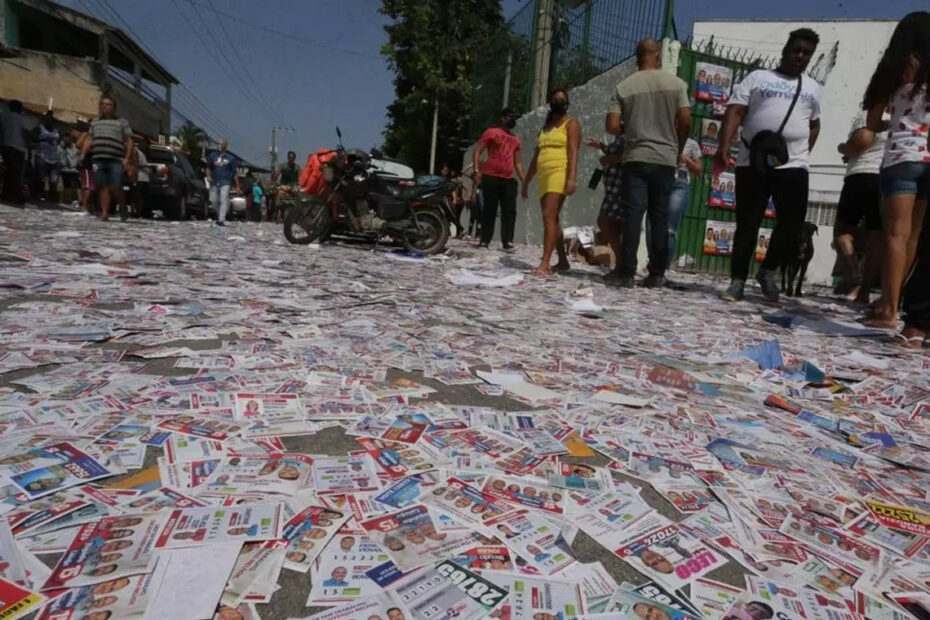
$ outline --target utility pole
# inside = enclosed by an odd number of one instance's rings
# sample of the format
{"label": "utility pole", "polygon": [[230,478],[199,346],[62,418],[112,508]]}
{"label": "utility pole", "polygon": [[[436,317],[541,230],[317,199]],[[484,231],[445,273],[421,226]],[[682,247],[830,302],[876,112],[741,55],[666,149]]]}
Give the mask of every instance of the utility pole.
{"label": "utility pole", "polygon": [[503,86],[503,99],[502,108],[507,108],[509,104],[511,77],[512,68],[513,52],[509,51],[508,53]]}
{"label": "utility pole", "polygon": [[435,174],[435,163],[437,146],[438,126],[438,120],[439,108],[438,95],[434,99],[433,119],[432,132],[431,145],[430,162],[430,166],[429,170],[431,175]]}
{"label": "utility pole", "polygon": [[534,68],[531,101],[531,108],[536,108],[545,104],[547,99],[548,82],[552,53],[554,0],[537,0],[537,6],[536,25],[534,41],[533,60]]}
{"label": "utility pole", "polygon": [[277,156],[276,135],[276,131],[289,132],[293,132],[297,131],[293,127],[279,126],[273,126],[271,130],[271,146],[269,150],[270,152],[270,167],[273,173],[276,166]]}

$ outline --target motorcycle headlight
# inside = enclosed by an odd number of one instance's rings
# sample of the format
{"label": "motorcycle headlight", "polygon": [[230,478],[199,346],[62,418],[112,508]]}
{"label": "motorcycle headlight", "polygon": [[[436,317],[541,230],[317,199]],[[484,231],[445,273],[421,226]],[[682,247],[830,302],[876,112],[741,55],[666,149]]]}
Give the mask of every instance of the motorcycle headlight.
{"label": "motorcycle headlight", "polygon": [[323,167],[323,178],[326,183],[331,183],[334,179],[334,170],[332,166],[328,166],[328,165]]}

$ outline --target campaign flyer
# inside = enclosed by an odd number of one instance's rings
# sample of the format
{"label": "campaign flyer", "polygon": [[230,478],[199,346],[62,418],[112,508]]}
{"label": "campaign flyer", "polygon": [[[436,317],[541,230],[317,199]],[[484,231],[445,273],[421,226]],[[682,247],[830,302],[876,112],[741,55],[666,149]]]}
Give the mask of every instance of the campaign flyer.
{"label": "campaign flyer", "polygon": [[[63,489],[116,474],[88,454],[65,442],[30,451],[40,450],[44,455],[38,460],[29,462],[39,466],[8,476],[11,482],[26,493],[30,500],[54,493]],[[57,461],[53,464],[47,464],[51,460]]]}
{"label": "campaign flyer", "polygon": [[724,209],[736,209],[735,188],[735,173],[723,172],[718,175],[711,178],[711,187],[708,196],[708,206]]}
{"label": "campaign flyer", "polygon": [[770,243],[773,229],[769,228],[760,228],[756,246],[754,253],[754,260],[757,262],[764,262]]}
{"label": "campaign flyer", "polygon": [[549,581],[543,579],[493,574],[488,577],[490,581],[509,590],[510,620],[569,620],[585,614],[584,599],[579,585],[563,581]]}
{"label": "campaign flyer", "polygon": [[69,489],[26,502],[16,506],[10,511],[5,513],[3,517],[9,524],[13,532],[17,536],[91,504],[73,489]]}
{"label": "campaign flyer", "polygon": [[564,514],[564,494],[550,488],[543,484],[535,484],[522,478],[489,475],[482,489],[483,492],[494,497],[523,507],[554,514]]}
{"label": "campaign flyer", "polygon": [[310,570],[311,588],[307,602],[307,606],[322,605],[334,605],[350,602],[382,593],[381,586],[368,575],[368,571],[389,561],[389,557],[380,546],[365,535],[357,536],[350,550],[343,550],[341,537],[337,534],[324,549],[314,562]]}
{"label": "campaign flyer", "polygon": [[695,72],[693,96],[696,101],[703,102],[726,102],[729,98],[732,76],[732,72],[730,68],[703,62],[695,64]]}
{"label": "campaign flyer", "polygon": [[168,508],[177,508],[200,507],[208,505],[201,500],[185,494],[170,487],[164,486],[119,505],[120,509],[132,512],[145,513],[155,513]]}
{"label": "campaign flyer", "polygon": [[0,578],[0,620],[14,620],[34,611],[40,606],[45,599],[41,594],[33,592],[5,579]]}
{"label": "campaign flyer", "polygon": [[298,394],[294,393],[253,393],[239,392],[234,395],[234,420],[241,422],[247,422],[251,423],[262,418],[289,418],[302,417],[303,413]]}
{"label": "campaign flyer", "polygon": [[482,570],[513,572],[515,568],[515,556],[508,547],[499,545],[483,545],[469,548],[455,555],[450,559],[456,564],[472,570]]}
{"label": "campaign flyer", "polygon": [[548,479],[549,485],[564,489],[597,492],[606,491],[612,487],[610,474],[606,470],[593,467],[585,464],[566,462],[558,462],[558,473],[549,474]]}
{"label": "campaign flyer", "polygon": [[619,614],[619,618],[659,618],[671,620],[699,620],[701,617],[682,608],[673,601],[666,601],[660,596],[647,596],[647,594],[659,594],[653,589],[644,588],[640,591],[636,591],[627,584],[623,586],[627,586],[616,590],[607,605],[605,614]]}
{"label": "campaign flyer", "polygon": [[142,620],[149,601],[154,573],[119,578],[94,585],[48,592],[52,600],[35,620],[94,620],[99,619]]}
{"label": "campaign flyer", "polygon": [[732,254],[733,244],[733,238],[735,234],[736,226],[736,222],[730,222],[714,220],[707,220],[705,226],[705,234],[703,244],[703,254],[707,255],[728,256]]}
{"label": "campaign flyer", "polygon": [[362,522],[361,526],[371,538],[375,542],[388,554],[401,571],[409,571],[424,565],[439,561],[475,543],[476,539],[475,534],[469,530],[437,531],[437,526],[427,506],[421,504],[412,506],[392,514],[377,517]]}
{"label": "campaign flyer", "polygon": [[227,507],[198,507],[174,510],[169,515],[165,526],[159,535],[156,544],[157,548],[176,548],[196,545],[202,542],[219,542],[230,541],[251,542],[280,539],[281,535],[282,521],[282,503]]}
{"label": "campaign flyer", "polygon": [[384,592],[378,589],[378,591],[367,594],[363,597],[354,597],[344,604],[306,617],[302,620],[361,620],[366,618],[370,620],[407,620],[407,613],[402,604],[392,592]]}
{"label": "campaign flyer", "polygon": [[637,532],[613,551],[615,554],[629,563],[636,569],[672,590],[677,590],[703,576],[725,563],[723,557],[704,544],[699,537],[684,530],[677,524],[671,522],[644,533]]}
{"label": "campaign flyer", "polygon": [[114,517],[106,517],[94,522],[83,525],[43,586],[43,590],[86,586],[153,571],[155,559],[155,540],[165,521],[165,515],[127,515]]}
{"label": "campaign flyer", "polygon": [[318,495],[335,494],[350,494],[376,491],[380,489],[377,474],[371,459],[366,453],[358,456],[324,457],[315,457],[313,469],[313,487]]}
{"label": "campaign flyer", "polygon": [[[349,518],[347,514],[319,506],[308,506],[288,520],[283,529],[282,538],[288,543],[284,566],[289,569],[305,573],[330,539]],[[339,538],[339,544],[342,551],[348,552],[353,549],[356,541],[354,536],[344,535]]]}
{"label": "campaign flyer", "polygon": [[423,474],[404,478],[395,482],[374,497],[376,501],[396,509],[400,509],[419,502],[425,488],[436,485],[436,476],[434,471],[433,475]]}
{"label": "campaign flyer", "polygon": [[867,567],[877,572],[880,568],[881,552],[880,548],[863,540],[861,536],[831,528],[808,519],[799,519],[793,516],[786,519],[779,530],[783,533],[811,546],[821,556],[842,566],[847,565],[861,567]]}
{"label": "campaign flyer", "polygon": [[503,540],[505,545],[524,558],[543,575],[551,575],[572,565],[575,561],[569,543],[562,537],[559,524],[549,521],[545,516],[523,509],[519,509],[486,521],[485,526],[493,531]]}
{"label": "campaign flyer", "polygon": [[186,414],[180,414],[160,421],[155,427],[159,429],[196,437],[221,441],[225,441],[240,434],[244,428],[240,424],[226,421],[216,418]]}
{"label": "campaign flyer", "polygon": [[510,508],[502,502],[455,477],[449,477],[445,484],[441,483],[424,495],[424,503],[434,507],[441,512],[459,520],[466,524],[480,527],[489,519],[506,513]]}
{"label": "campaign flyer", "polygon": [[719,132],[722,122],[716,119],[704,119],[702,122],[702,130],[700,138],[700,147],[702,155],[710,157],[716,155],[719,147]]}
{"label": "campaign flyer", "polygon": [[292,495],[309,486],[312,474],[313,458],[302,454],[273,454],[257,456],[236,456],[220,460],[208,479],[203,483],[208,491],[234,495],[240,495],[254,492]]}
{"label": "campaign flyer", "polygon": [[444,561],[424,571],[419,571],[392,587],[416,620],[481,620],[506,601],[509,594],[508,590],[459,565],[449,561]]}
{"label": "campaign flyer", "polygon": [[124,442],[126,441],[135,440],[144,444],[159,447],[163,446],[171,435],[169,432],[154,432],[148,425],[140,424],[121,423],[103,434],[98,440],[103,440]]}
{"label": "campaign flyer", "polygon": [[437,463],[424,452],[414,446],[404,443],[400,443],[393,441],[363,437],[356,440],[371,457],[380,469],[393,479],[399,479],[414,473],[421,472],[436,468]]}

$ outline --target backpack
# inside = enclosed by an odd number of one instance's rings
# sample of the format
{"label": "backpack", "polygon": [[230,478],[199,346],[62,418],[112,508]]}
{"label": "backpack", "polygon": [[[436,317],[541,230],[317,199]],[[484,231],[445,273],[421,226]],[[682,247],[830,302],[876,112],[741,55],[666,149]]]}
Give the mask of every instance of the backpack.
{"label": "backpack", "polygon": [[318,195],[325,192],[326,186],[323,175],[323,165],[338,156],[338,152],[328,149],[321,149],[308,156],[307,161],[300,174],[299,181],[299,185],[302,192],[308,195]]}

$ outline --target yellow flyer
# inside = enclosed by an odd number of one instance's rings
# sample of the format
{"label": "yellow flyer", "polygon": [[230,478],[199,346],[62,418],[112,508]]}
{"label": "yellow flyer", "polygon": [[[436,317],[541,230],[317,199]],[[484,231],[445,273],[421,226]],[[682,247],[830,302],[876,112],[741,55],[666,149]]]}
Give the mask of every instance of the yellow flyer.
{"label": "yellow flyer", "polygon": [[0,577],[0,620],[14,620],[36,610],[45,600],[43,596],[39,594],[23,588],[16,584]]}

